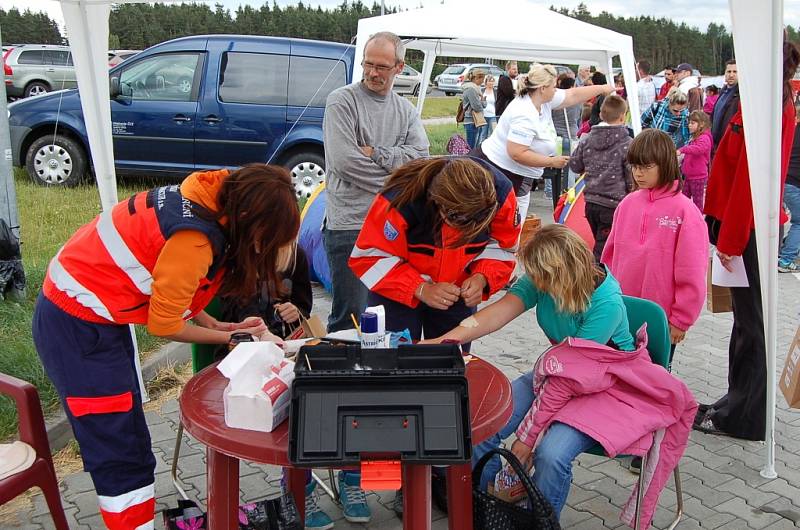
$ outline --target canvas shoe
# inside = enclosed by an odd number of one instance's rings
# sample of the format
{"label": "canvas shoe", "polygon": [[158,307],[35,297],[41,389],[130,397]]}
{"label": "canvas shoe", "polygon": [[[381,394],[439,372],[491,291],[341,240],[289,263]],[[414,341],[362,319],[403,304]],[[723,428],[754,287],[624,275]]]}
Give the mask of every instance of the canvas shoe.
{"label": "canvas shoe", "polygon": [[334,523],[330,517],[321,509],[318,503],[319,498],[319,494],[316,488],[317,484],[313,480],[306,485],[305,498],[305,530],[328,530],[334,527]]}
{"label": "canvas shoe", "polygon": [[371,517],[371,511],[367,503],[366,496],[364,490],[360,488],[360,475],[351,473],[346,474],[340,471],[337,478],[339,490],[340,500],[345,518],[350,522],[359,523],[365,523],[370,521]]}
{"label": "canvas shoe", "polygon": [[800,272],[800,266],[796,262],[792,261],[784,261],[780,260],[778,264],[778,271],[782,273],[795,273]]}

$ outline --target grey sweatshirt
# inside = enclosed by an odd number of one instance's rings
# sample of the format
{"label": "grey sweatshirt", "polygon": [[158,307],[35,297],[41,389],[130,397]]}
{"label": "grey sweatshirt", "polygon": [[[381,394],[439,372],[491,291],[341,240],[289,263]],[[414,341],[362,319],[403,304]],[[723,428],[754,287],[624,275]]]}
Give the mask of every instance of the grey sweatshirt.
{"label": "grey sweatshirt", "polygon": [[484,108],[486,107],[486,101],[481,96],[481,89],[474,83],[470,81],[465,81],[462,85],[462,96],[463,94],[462,104],[465,112],[464,121],[465,124],[470,124],[475,123],[471,111],[482,113]]}
{"label": "grey sweatshirt", "polygon": [[[429,155],[429,143],[419,115],[409,101],[391,91],[384,97],[367,89],[361,81],[337,89],[328,95],[323,123],[323,138],[325,149],[327,202],[326,206],[327,228],[331,230],[359,230],[376,195],[380,192],[388,175],[395,169],[409,161]],[[363,146],[373,147],[372,157],[368,157],[359,149]]]}
{"label": "grey sweatshirt", "polygon": [[624,197],[632,190],[633,184],[632,176],[626,160],[627,151],[632,141],[624,125],[609,125],[603,123],[593,127],[588,135],[582,138],[572,155],[569,162],[570,169],[578,174],[586,172],[584,177],[586,185],[584,195],[587,203],[592,203],[609,208],[615,208]]}

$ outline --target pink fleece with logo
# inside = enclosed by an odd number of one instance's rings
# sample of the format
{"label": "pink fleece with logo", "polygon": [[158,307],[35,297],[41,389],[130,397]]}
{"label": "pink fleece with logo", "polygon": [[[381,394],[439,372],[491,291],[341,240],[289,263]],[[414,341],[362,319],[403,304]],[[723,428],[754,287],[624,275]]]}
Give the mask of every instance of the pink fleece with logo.
{"label": "pink fleece with logo", "polygon": [[684,331],[693,325],[699,316],[706,299],[707,280],[706,276],[709,259],[709,242],[707,228],[701,213],[691,200],[678,191],[676,182],[672,187],[637,191],[626,196],[615,212],[611,232],[604,248],[601,259],[618,281],[624,294],[654,301],[664,309],[670,324]]}

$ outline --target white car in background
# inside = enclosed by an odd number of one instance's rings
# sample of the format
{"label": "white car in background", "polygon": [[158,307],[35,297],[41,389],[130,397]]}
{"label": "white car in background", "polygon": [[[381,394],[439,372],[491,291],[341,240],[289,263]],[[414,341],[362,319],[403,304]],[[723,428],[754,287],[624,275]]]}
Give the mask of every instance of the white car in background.
{"label": "white car in background", "polygon": [[[403,69],[395,78],[393,86],[393,90],[398,94],[403,95],[407,95],[418,96],[422,81],[422,74],[410,66],[406,64]],[[430,83],[428,87],[428,93],[432,89]]]}

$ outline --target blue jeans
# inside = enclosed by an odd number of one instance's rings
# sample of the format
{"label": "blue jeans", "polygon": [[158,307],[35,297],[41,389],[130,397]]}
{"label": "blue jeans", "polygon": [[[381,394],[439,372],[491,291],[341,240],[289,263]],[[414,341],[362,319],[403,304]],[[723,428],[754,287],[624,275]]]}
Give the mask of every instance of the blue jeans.
{"label": "blue jeans", "polygon": [[466,140],[471,149],[475,148],[477,138],[478,128],[475,127],[474,123],[464,123],[465,132]]}
{"label": "blue jeans", "polygon": [[479,128],[476,141],[476,146],[479,145],[491,135],[493,131],[496,126],[497,118],[495,117],[485,117],[487,124]]}
{"label": "blue jeans", "polygon": [[791,224],[788,232],[784,239],[779,255],[779,261],[784,262],[791,262],[795,260],[800,252],[800,187],[786,182],[784,192],[784,201],[790,212],[791,218]]}
{"label": "blue jeans", "polygon": [[323,231],[323,242],[331,275],[332,291],[332,304],[327,327],[328,332],[331,332],[353,328],[351,313],[358,318],[365,308],[368,292],[367,288],[348,266],[348,260],[359,234],[359,230],[330,230],[326,228]]}
{"label": "blue jeans", "polygon": [[[550,426],[534,452],[534,482],[551,504],[558,517],[568,497],[572,476],[572,462],[580,454],[594,446],[597,442],[587,435],[565,424],[556,422]],[[514,433],[531,407],[534,401],[532,372],[528,372],[512,382],[513,413],[506,426],[497,433],[474,447],[473,454],[473,466],[489,450],[499,447],[502,441]],[[494,456],[486,465],[481,476],[480,485],[484,491],[500,470],[502,465],[499,456]]]}

